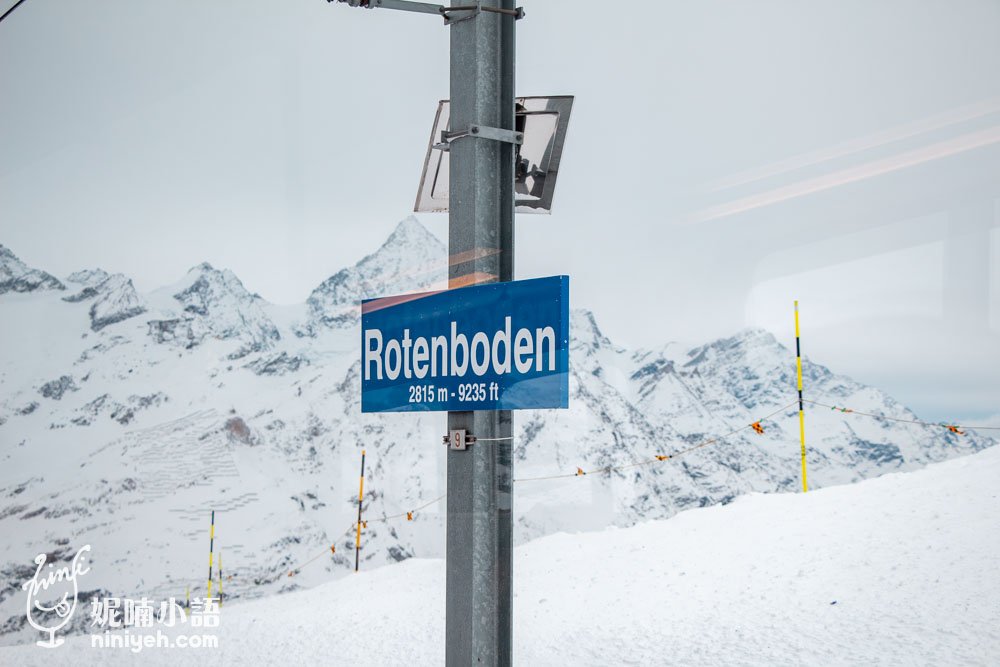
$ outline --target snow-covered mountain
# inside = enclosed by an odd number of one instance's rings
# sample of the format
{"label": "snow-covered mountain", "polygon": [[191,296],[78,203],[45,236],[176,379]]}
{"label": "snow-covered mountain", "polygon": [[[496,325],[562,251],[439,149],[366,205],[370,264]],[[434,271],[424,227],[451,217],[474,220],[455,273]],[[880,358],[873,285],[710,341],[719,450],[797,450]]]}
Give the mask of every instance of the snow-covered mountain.
{"label": "snow-covered mountain", "polygon": [[354,266],[343,269],[326,280],[311,293],[307,301],[311,323],[318,326],[344,327],[357,324],[360,319],[359,305],[362,299],[380,295],[409,293],[424,290],[447,287],[446,247],[412,217],[401,222],[379,250],[363,259]]}
{"label": "snow-covered mountain", "polygon": [[53,276],[43,271],[30,268],[22,262],[6,247],[0,244],[0,295],[9,292],[32,292],[42,290],[64,290],[65,286]]}
{"label": "snow-covered mountain", "polygon": [[[46,551],[68,559],[83,543],[93,545],[86,594],[160,598],[204,595],[210,512],[216,510],[215,547],[225,560],[227,598],[254,597],[322,582],[353,570],[353,540],[345,535],[355,519],[360,451],[367,450],[362,568],[444,552],[443,507],[434,503],[409,520],[371,521],[422,506],[445,493],[445,417],[439,413],[366,415],[360,413],[359,304],[362,298],[442,287],[447,275],[447,248],[413,218],[406,219],[376,252],[324,281],[301,306],[275,306],[248,292],[234,274],[202,263],[175,285],[139,295],[128,278],[92,268],[67,276],[75,292],[47,273],[30,268],[0,247],[0,388],[0,631],[6,644],[27,636],[20,584],[31,576],[33,556]],[[515,498],[518,543],[558,531],[592,530],[670,516],[683,509],[725,502],[750,491],[794,491],[800,484],[797,410],[791,406],[765,422],[763,436],[748,431],[675,459],[613,472],[539,482],[527,479],[648,460],[720,436],[791,404],[795,399],[795,356],[765,331],[751,329],[688,351],[675,345],[643,350],[622,349],[602,334],[592,314],[578,308],[571,313],[570,409],[516,413]],[[978,435],[810,409],[807,415],[810,487],[822,487],[906,469],[988,447],[993,441]],[[914,414],[888,396],[804,359],[803,370],[807,398],[883,415],[913,420]],[[289,571],[313,559],[293,577]]]}
{"label": "snow-covered mountain", "polygon": [[207,338],[240,342],[237,350],[229,354],[228,359],[240,359],[251,353],[271,349],[281,338],[280,331],[266,312],[267,304],[258,295],[249,293],[238,278],[229,270],[218,271],[206,262],[191,269],[179,284],[156,291],[154,295],[165,317],[148,321],[150,336],[158,343],[167,343],[190,349],[199,345]]}

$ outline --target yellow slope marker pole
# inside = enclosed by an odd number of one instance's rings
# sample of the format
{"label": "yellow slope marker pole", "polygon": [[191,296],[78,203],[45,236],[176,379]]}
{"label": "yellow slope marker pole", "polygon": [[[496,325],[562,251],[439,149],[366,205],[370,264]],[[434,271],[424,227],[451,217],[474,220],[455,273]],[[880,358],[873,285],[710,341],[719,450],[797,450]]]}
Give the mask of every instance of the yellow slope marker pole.
{"label": "yellow slope marker pole", "polygon": [[186,599],[185,610],[186,615],[190,616],[190,584],[188,584],[187,587]]}
{"label": "yellow slope marker pole", "polygon": [[211,598],[212,576],[214,541],[214,515],[215,511],[213,510],[211,514],[210,548],[210,558],[208,576],[208,591],[206,601]]}
{"label": "yellow slope marker pole", "polygon": [[795,301],[795,323],[796,345],[799,412],[801,447],[802,475],[803,493],[808,491],[807,481],[806,460],[806,449],[804,431],[804,417],[802,387],[802,370],[800,340],[799,318],[798,309],[798,302]]}
{"label": "yellow slope marker pole", "polygon": [[362,522],[362,506],[363,492],[364,470],[364,464],[365,452],[363,449],[362,453],[360,485],[359,498],[356,543],[356,555],[355,572],[358,572],[359,566],[360,537]]}

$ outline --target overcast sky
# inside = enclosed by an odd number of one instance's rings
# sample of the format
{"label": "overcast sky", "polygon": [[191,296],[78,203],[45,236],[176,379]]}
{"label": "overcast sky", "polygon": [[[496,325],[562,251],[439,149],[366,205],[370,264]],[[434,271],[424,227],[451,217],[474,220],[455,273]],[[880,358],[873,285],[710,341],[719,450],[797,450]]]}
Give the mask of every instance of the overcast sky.
{"label": "overcast sky", "polygon": [[[576,98],[552,215],[517,217],[517,277],[570,274],[573,305],[592,309],[609,337],[627,346],[703,341],[762,325],[793,346],[793,300],[801,301],[804,352],[813,359],[884,389],[932,420],[957,420],[1000,414],[1000,37],[1000,2],[993,0],[703,2],[524,0],[527,17],[518,24],[518,95],[573,94]],[[375,249],[412,208],[436,102],[448,96],[448,29],[435,17],[301,0],[28,0],[0,25],[0,240],[28,263],[61,276],[91,265],[128,274],[142,292],[175,281],[202,260],[234,270],[249,288],[276,303],[301,302],[320,281]],[[420,221],[446,239],[447,215],[425,214]]]}

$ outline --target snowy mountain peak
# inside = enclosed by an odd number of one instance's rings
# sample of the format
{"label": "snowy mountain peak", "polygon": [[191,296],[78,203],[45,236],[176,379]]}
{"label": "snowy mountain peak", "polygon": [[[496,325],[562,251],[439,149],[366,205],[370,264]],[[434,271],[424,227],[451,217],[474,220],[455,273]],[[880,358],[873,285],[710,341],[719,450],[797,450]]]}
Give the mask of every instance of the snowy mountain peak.
{"label": "snowy mountain peak", "polygon": [[379,250],[374,254],[377,255],[384,250],[396,248],[408,248],[424,246],[437,250],[446,250],[444,244],[433,234],[423,226],[415,216],[411,215],[398,223],[396,227]]}
{"label": "snowy mountain peak", "polygon": [[617,349],[607,337],[601,331],[592,312],[586,309],[573,309],[570,313],[570,323],[569,327],[571,339],[571,349],[583,347],[593,350],[597,350],[603,347],[610,349]]}
{"label": "snowy mountain peak", "polygon": [[770,332],[759,328],[746,328],[730,337],[722,338],[692,349],[687,352],[687,358],[682,364],[687,367],[705,364],[711,365],[740,363],[746,363],[755,359],[773,359],[789,355],[794,359],[794,354],[778,342]]}
{"label": "snowy mountain peak", "polygon": [[171,308],[181,307],[177,317],[150,321],[150,333],[157,342],[175,342],[189,348],[198,344],[207,336],[223,339],[240,339],[246,344],[232,358],[237,358],[269,347],[281,337],[279,331],[264,309],[265,302],[258,296],[249,292],[237,276],[228,269],[220,270],[205,262],[190,269],[182,281],[168,290],[171,294]]}
{"label": "snowy mountain peak", "polygon": [[312,324],[331,327],[354,326],[360,315],[358,307],[362,299],[402,293],[425,291],[447,286],[447,247],[412,215],[400,222],[379,250],[363,259],[354,266],[343,269],[326,280],[312,292],[307,301]]}
{"label": "snowy mountain peak", "polygon": [[14,253],[4,246],[0,244],[0,294],[11,292],[31,292],[39,290],[64,290],[65,286],[57,279],[49,273],[28,267]]}
{"label": "snowy mountain peak", "polygon": [[208,315],[211,308],[225,301],[244,301],[256,298],[248,292],[240,280],[232,271],[215,269],[210,263],[204,262],[189,269],[184,279],[177,286],[173,298],[183,304],[185,311],[204,316]]}
{"label": "snowy mountain peak", "polygon": [[699,355],[704,351],[710,351],[721,354],[732,350],[759,345],[778,345],[772,333],[760,328],[746,328],[727,338],[721,338],[689,351],[689,356]]}
{"label": "snowy mountain peak", "polygon": [[66,277],[66,281],[82,285],[85,287],[95,287],[108,278],[109,274],[105,271],[99,268],[86,269],[75,272]]}

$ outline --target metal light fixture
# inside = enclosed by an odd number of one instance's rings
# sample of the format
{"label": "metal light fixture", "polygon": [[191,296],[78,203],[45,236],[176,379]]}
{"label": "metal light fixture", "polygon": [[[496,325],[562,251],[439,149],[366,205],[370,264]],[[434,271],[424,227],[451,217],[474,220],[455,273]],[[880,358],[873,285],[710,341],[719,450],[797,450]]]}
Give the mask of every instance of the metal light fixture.
{"label": "metal light fixture", "polygon": [[[553,96],[549,97],[522,97],[515,100],[515,133],[517,137],[517,149],[515,157],[515,209],[517,213],[551,213],[553,195],[574,96]],[[449,192],[449,147],[451,142],[466,136],[464,132],[453,132],[449,126],[450,109],[449,100],[441,100],[439,104],[433,125],[415,205],[414,212],[448,212]],[[475,125],[471,131],[478,131]]]}

